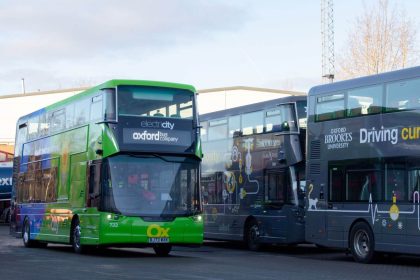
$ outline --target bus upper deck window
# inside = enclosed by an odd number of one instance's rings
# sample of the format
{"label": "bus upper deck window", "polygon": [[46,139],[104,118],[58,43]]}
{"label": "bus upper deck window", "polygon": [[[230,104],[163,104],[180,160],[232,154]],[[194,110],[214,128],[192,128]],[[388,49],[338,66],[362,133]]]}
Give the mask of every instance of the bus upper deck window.
{"label": "bus upper deck window", "polygon": [[145,86],[132,86],[122,85],[118,87],[118,100],[117,104],[118,108],[118,115],[123,116],[137,117],[138,116],[146,116],[164,118],[172,118],[193,119],[194,113],[193,103],[194,95],[192,91],[181,89],[161,87]]}
{"label": "bus upper deck window", "polygon": [[415,80],[410,80],[388,84],[386,87],[386,110],[389,111],[404,110],[411,109],[420,108],[420,99],[418,90],[420,87],[420,79],[413,79]]}
{"label": "bus upper deck window", "polygon": [[29,118],[28,125],[28,139],[33,139],[37,138],[38,134],[39,120],[39,116],[37,116],[30,119]]}
{"label": "bus upper deck window", "polygon": [[336,94],[322,96],[317,98],[316,107],[316,121],[325,121],[329,120],[338,119],[344,117],[345,104],[344,99],[344,93]]}
{"label": "bus upper deck window", "polygon": [[104,121],[116,121],[117,117],[116,108],[116,91],[113,87],[108,89],[103,89],[104,103]]}
{"label": "bus upper deck window", "polygon": [[382,95],[383,89],[382,85],[378,86],[364,87],[348,91],[347,98],[347,117],[352,117],[369,114],[374,114],[382,112]]}

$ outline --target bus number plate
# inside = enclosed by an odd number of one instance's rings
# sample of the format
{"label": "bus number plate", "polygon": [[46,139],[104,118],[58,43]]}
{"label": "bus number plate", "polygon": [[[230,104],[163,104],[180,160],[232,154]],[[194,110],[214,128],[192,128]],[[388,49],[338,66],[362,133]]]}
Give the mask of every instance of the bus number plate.
{"label": "bus number plate", "polygon": [[160,238],[149,238],[148,241],[150,243],[168,243],[170,242],[169,239],[170,238],[162,237]]}

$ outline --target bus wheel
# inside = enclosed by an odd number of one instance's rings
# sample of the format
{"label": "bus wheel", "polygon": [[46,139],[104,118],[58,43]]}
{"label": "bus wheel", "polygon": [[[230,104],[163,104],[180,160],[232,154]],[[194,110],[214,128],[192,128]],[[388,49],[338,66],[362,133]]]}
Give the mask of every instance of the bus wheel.
{"label": "bus wheel", "polygon": [[246,233],[246,242],[249,250],[253,251],[257,251],[259,250],[261,245],[259,241],[260,232],[259,229],[257,222],[254,220],[251,221],[251,222],[247,224]]}
{"label": "bus wheel", "polygon": [[367,263],[371,262],[374,258],[375,254],[374,249],[374,237],[371,228],[364,222],[357,222],[353,227],[350,233],[350,241],[349,243],[351,252],[355,261],[362,263]]}
{"label": "bus wheel", "polygon": [[35,241],[30,239],[30,223],[28,219],[25,219],[23,229],[22,237],[24,246],[28,248],[36,247],[35,246]]}
{"label": "bus wheel", "polygon": [[72,229],[71,242],[74,252],[80,254],[85,252],[85,246],[81,244],[81,228],[80,223],[78,218],[75,218],[75,219],[73,223]]}
{"label": "bus wheel", "polygon": [[172,248],[172,246],[171,245],[163,244],[160,244],[153,246],[153,248],[157,256],[163,257],[168,256]]}

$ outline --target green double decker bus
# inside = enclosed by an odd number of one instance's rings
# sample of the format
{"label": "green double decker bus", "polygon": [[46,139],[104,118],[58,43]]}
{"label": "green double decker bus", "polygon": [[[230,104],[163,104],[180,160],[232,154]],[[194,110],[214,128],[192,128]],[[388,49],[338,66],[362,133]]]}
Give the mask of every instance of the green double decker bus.
{"label": "green double decker bus", "polygon": [[168,255],[173,245],[201,245],[203,238],[203,225],[200,202],[200,165],[202,156],[194,87],[188,85],[160,82],[125,80],[112,80],[18,119],[16,131],[15,154],[13,167],[12,210],[11,233],[22,238],[25,247],[44,246],[48,243],[64,243],[72,245],[75,252],[81,253],[91,246],[152,247],[157,255]]}

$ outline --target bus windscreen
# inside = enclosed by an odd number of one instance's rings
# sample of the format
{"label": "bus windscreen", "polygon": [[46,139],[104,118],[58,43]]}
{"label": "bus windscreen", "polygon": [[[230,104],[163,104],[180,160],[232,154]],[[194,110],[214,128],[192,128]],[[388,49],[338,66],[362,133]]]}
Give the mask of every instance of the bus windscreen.
{"label": "bus windscreen", "polygon": [[182,157],[163,157],[119,155],[108,159],[108,164],[105,177],[109,177],[104,181],[109,182],[103,186],[104,202],[104,206],[105,210],[130,216],[187,216],[199,209],[198,184],[199,171],[198,173],[199,162],[194,160]]}
{"label": "bus windscreen", "polygon": [[118,86],[118,111],[120,116],[145,116],[165,118],[172,118],[193,119],[193,105],[194,93],[186,90],[160,87],[134,86]]}

